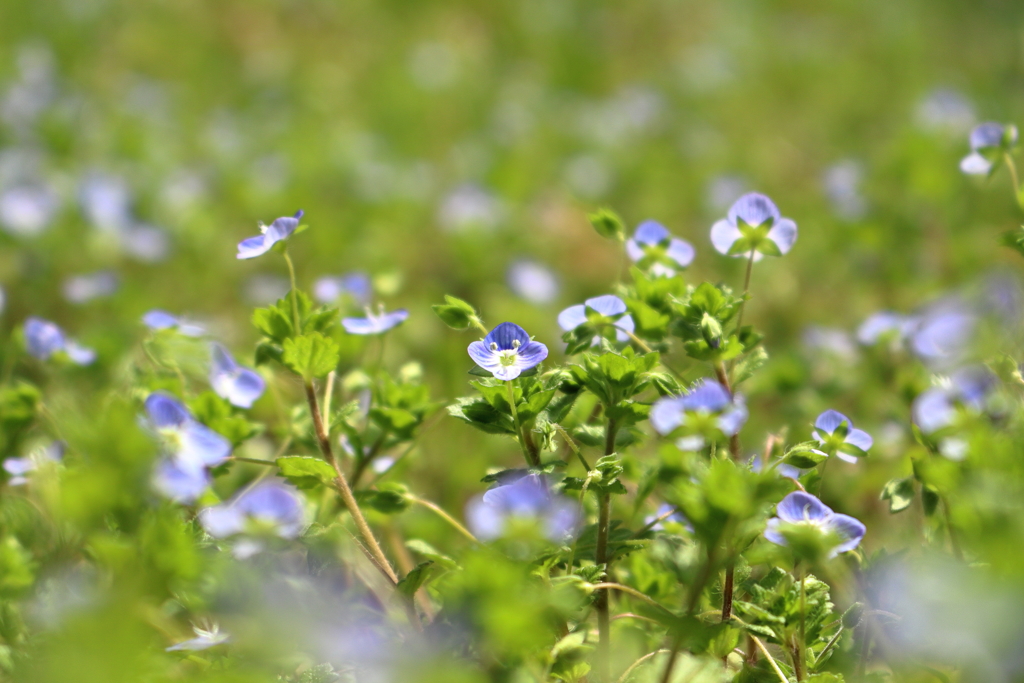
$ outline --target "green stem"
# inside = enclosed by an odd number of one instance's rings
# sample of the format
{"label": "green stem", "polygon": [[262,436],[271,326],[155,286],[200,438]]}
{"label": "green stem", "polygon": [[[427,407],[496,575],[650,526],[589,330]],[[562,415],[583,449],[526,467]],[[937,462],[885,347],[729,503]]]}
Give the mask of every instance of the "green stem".
{"label": "green stem", "polygon": [[530,467],[540,467],[539,457],[528,448],[522,429],[517,408],[513,384],[514,380],[506,381],[508,393],[508,401],[513,418],[516,432],[516,437],[521,447],[525,459]]}
{"label": "green stem", "polygon": [[[609,594],[607,589],[600,589],[595,602],[598,624],[599,640],[596,663],[597,679],[602,682],[610,681],[610,647]],[[598,495],[599,512],[595,560],[598,565],[605,565],[605,578],[610,580],[610,560],[608,556],[608,545],[610,526],[610,516],[611,496],[607,491],[601,490]],[[605,455],[612,455],[615,451],[615,439],[617,432],[617,426],[614,420],[609,418],[606,428]]]}
{"label": "green stem", "polygon": [[820,498],[822,494],[823,490],[824,475],[828,463],[832,456],[830,454],[822,463],[821,468],[819,474],[818,497]]}
{"label": "green stem", "polygon": [[802,566],[799,571],[800,573],[800,624],[798,640],[796,644],[794,658],[794,671],[798,682],[804,680],[804,651],[806,635],[806,602],[805,579],[806,574]]}
{"label": "green stem", "polygon": [[957,538],[952,522],[950,507],[947,499],[944,496],[941,501],[944,512],[944,516],[951,545],[954,555],[957,559],[962,561],[964,558],[963,553]]}
{"label": "green stem", "polygon": [[591,472],[591,467],[577,445],[565,429],[560,424],[554,423],[553,426],[559,432],[575,454],[587,473]]}
{"label": "green stem", "polygon": [[406,498],[412,502],[419,504],[431,510],[447,522],[469,540],[475,543],[479,543],[479,541],[468,529],[442,508],[436,504],[430,501],[411,494],[406,494]]}
{"label": "green stem", "polygon": [[290,294],[292,302],[292,309],[294,330],[294,334],[298,335],[302,332],[300,328],[299,310],[297,298],[297,289],[295,268],[286,247],[282,254],[289,269],[290,287]]}
{"label": "green stem", "polygon": [[743,299],[740,304],[736,328],[737,332],[739,331],[742,325],[745,309],[746,297],[749,292],[749,286],[751,278],[753,262],[754,262],[755,250],[751,249],[747,262],[744,282],[743,295]]}
{"label": "green stem", "polygon": [[1012,157],[1008,152],[1004,152],[1004,158],[1011,176],[1012,183],[1013,183],[1015,199],[1019,207],[1024,209],[1024,198],[1021,194],[1021,188],[1015,163]]}
{"label": "green stem", "polygon": [[371,447],[370,451],[364,455],[362,454],[356,454],[356,459],[352,475],[350,481],[351,486],[355,488],[361,478],[367,467],[379,453],[388,435],[388,430],[384,429]]}
{"label": "green stem", "polygon": [[[708,549],[707,561],[696,580],[691,586],[686,611],[687,616],[693,616],[700,602],[700,598],[706,585],[710,579],[715,565],[715,550],[713,546]],[[673,641],[668,660],[660,680],[661,683],[669,683],[675,666],[682,643],[681,638],[677,636]]]}
{"label": "green stem", "polygon": [[753,641],[758,647],[769,662],[772,668],[782,683],[789,683],[789,679],[786,677],[777,663],[760,639],[751,634],[750,636]]}

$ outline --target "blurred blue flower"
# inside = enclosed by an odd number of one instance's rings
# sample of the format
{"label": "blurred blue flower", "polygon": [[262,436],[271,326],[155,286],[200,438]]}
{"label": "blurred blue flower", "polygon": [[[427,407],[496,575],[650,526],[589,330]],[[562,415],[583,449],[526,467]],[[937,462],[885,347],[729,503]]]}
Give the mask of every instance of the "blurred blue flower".
{"label": "blurred blue flower", "polygon": [[543,344],[532,340],[522,327],[510,322],[504,322],[492,329],[482,341],[473,341],[468,348],[469,355],[478,366],[492,373],[495,378],[507,381],[515,379],[523,372],[536,366],[548,356],[548,348]]}
{"label": "blurred blue flower", "polygon": [[967,174],[978,175],[987,175],[999,164],[1001,155],[1016,144],[1018,135],[1016,127],[1011,125],[1007,126],[994,122],[985,122],[975,127],[971,132],[969,138],[971,152],[959,162],[961,171]]}
{"label": "blurred blue flower", "polygon": [[64,352],[71,361],[79,365],[89,365],[95,360],[96,354],[94,350],[82,346],[66,336],[59,326],[49,321],[35,317],[29,317],[24,323],[24,334],[27,352],[34,357],[41,360],[46,360],[56,353]]}
{"label": "blurred blue flower", "polygon": [[172,329],[183,335],[191,337],[200,337],[206,335],[206,330],[201,326],[159,309],[153,309],[146,313],[142,318],[142,322],[148,327],[153,330],[159,330]]}
{"label": "blurred blue flower", "polygon": [[967,349],[975,328],[977,318],[964,302],[954,299],[936,303],[916,319],[909,335],[911,350],[923,360],[932,364],[949,364],[959,361]]}
{"label": "blurred blue flower", "polygon": [[829,557],[834,557],[840,553],[854,549],[859,545],[866,531],[865,525],[856,519],[847,515],[837,514],[814,496],[802,491],[794,491],[778,503],[776,510],[777,516],[769,519],[764,535],[766,539],[776,544],[784,546],[789,545],[784,533],[787,526],[805,525],[817,528],[832,537],[837,543],[830,551]]}
{"label": "blurred blue flower", "polygon": [[[664,522],[670,522],[681,525],[692,534],[693,527],[684,515],[678,511],[675,507],[666,503],[662,503],[658,508],[654,514],[646,516],[644,520],[644,526],[650,525],[650,529],[654,531],[659,531],[664,530]],[[654,522],[663,517],[662,521]]]}
{"label": "blurred blue flower", "polygon": [[314,298],[319,302],[324,304],[333,303],[343,296],[348,295],[360,305],[368,304],[372,295],[372,286],[370,278],[367,274],[360,272],[354,272],[338,276],[325,276],[318,279],[314,284]]}
{"label": "blurred blue flower", "polygon": [[59,207],[59,202],[53,190],[44,185],[23,185],[9,188],[0,192],[0,226],[11,235],[22,237],[31,237],[42,233],[52,222]]}
{"label": "blurred blue flower", "polygon": [[380,307],[377,314],[372,313],[368,307],[366,311],[366,317],[360,318],[350,317],[341,319],[342,325],[348,334],[363,335],[372,335],[384,333],[405,321],[408,317],[408,310],[400,309],[390,312],[386,312]]}
{"label": "blurred blue flower", "polygon": [[98,298],[111,296],[117,291],[119,284],[118,276],[113,272],[108,270],[103,270],[92,273],[68,277],[64,282],[62,290],[65,300],[74,304],[83,304]]}
{"label": "blurred blue flower", "polygon": [[3,460],[3,468],[11,477],[8,482],[11,486],[22,485],[28,482],[27,475],[36,470],[47,463],[61,462],[65,451],[65,442],[57,440],[47,445],[37,449],[25,457],[13,457]]}
{"label": "blurred blue flower", "polygon": [[722,385],[715,381],[704,379],[695,384],[683,395],[662,397],[655,402],[650,413],[650,421],[655,430],[662,435],[670,434],[680,427],[685,427],[689,431],[701,432],[710,424],[727,436],[735,435],[747,420],[748,412],[741,396],[732,397]]}
{"label": "blurred blue flower", "polygon": [[912,318],[890,311],[881,311],[871,315],[860,325],[857,331],[857,338],[860,343],[870,346],[885,338],[900,340],[910,332],[917,321]]}
{"label": "blurred blue flower", "polygon": [[230,455],[231,447],[226,438],[197,421],[183,404],[169,395],[159,392],[149,394],[145,402],[145,408],[153,427],[166,439],[171,453],[179,460],[213,467],[219,465]]}
{"label": "blurred blue flower", "polygon": [[653,274],[663,276],[674,276],[676,272],[689,266],[695,257],[695,250],[689,242],[672,236],[664,226],[654,220],[646,220],[637,227],[632,238],[626,241],[625,246],[627,253],[632,261],[650,269]]}
{"label": "blurred blue flower", "polygon": [[497,486],[469,502],[466,509],[466,519],[470,528],[477,537],[486,542],[504,535],[511,520],[533,520],[542,526],[546,537],[557,542],[573,536],[579,523],[577,506],[569,499],[551,492],[544,478],[537,474],[528,474],[509,484]]}
{"label": "blurred blue flower", "polygon": [[551,302],[558,296],[559,290],[558,280],[554,273],[547,267],[533,260],[522,259],[513,262],[509,267],[506,276],[507,283],[514,294],[527,301],[537,304],[546,304]]}
{"label": "blurred blue flower", "polygon": [[132,224],[130,191],[124,180],[117,177],[100,174],[93,174],[82,183],[79,192],[79,200],[86,219],[98,230],[109,233],[120,233]]}
{"label": "blurred blue flower", "polygon": [[200,497],[212,482],[209,474],[203,466],[180,461],[172,457],[161,458],[156,466],[153,477],[153,485],[156,490],[167,498],[173,501],[186,504],[191,503]]}
{"label": "blurred blue flower", "polygon": [[996,384],[996,378],[991,372],[982,366],[969,366],[955,371],[938,386],[927,389],[916,398],[912,407],[913,422],[926,434],[933,434],[955,424],[959,407],[972,412],[982,412],[985,408],[987,399]]}
{"label": "blurred blue flower", "polygon": [[121,235],[121,244],[125,252],[137,260],[146,263],[157,263],[166,259],[170,251],[170,237],[166,231],[156,226],[137,224],[123,231]]}
{"label": "blurred blue flower", "polygon": [[263,393],[265,389],[265,382],[261,375],[253,370],[238,365],[227,349],[219,343],[212,343],[211,348],[211,358],[210,383],[216,393],[227,400],[233,405],[248,409]]}
{"label": "blurred blue flower", "polygon": [[842,219],[848,221],[855,221],[863,217],[867,210],[867,203],[860,191],[859,186],[864,175],[862,163],[851,159],[846,159],[835,164],[826,169],[822,181],[824,191],[832,206],[834,212]]}
{"label": "blurred blue flower", "polygon": [[289,487],[277,482],[263,482],[237,495],[232,501],[206,508],[199,513],[199,519],[203,527],[212,537],[223,538],[251,530],[265,531],[284,538],[295,538],[301,532],[303,525],[303,507],[298,494]]}
{"label": "blurred blue flower", "polygon": [[293,217],[281,217],[277,219],[269,226],[260,224],[261,235],[245,239],[238,244],[238,250],[237,259],[251,259],[267,253],[276,243],[289,237],[299,227],[299,222],[303,215],[303,211],[299,209]]}
{"label": "blurred blue flower", "polygon": [[[775,471],[780,476],[786,478],[797,479],[804,474],[804,470],[785,463],[775,461],[772,465],[771,470]],[[748,460],[748,464],[752,472],[759,473],[764,469],[764,462],[762,457],[758,455],[754,455]]]}
{"label": "blurred blue flower", "polygon": [[635,329],[633,318],[628,314],[626,305],[619,297],[612,295],[603,295],[598,297],[587,299],[584,303],[568,307],[560,313],[557,320],[561,328],[567,332],[575,330],[583,325],[588,325],[594,328],[594,345],[598,344],[601,337],[606,330],[613,329],[618,342],[628,342]]}
{"label": "blurred blue flower", "polygon": [[214,624],[209,630],[193,626],[196,637],[176,644],[166,648],[166,652],[179,651],[200,651],[228,642],[231,637],[226,633],[220,632],[218,625]]}
{"label": "blurred blue flower", "polygon": [[854,428],[851,420],[837,411],[829,409],[821,413],[817,418],[814,424],[815,430],[812,435],[819,445],[821,454],[834,455],[846,462],[856,463],[859,457],[864,457],[873,444],[873,438],[865,431]]}
{"label": "blurred blue flower", "polygon": [[782,217],[777,207],[768,196],[757,193],[749,193],[740,197],[729,210],[726,218],[715,223],[711,229],[711,240],[714,246],[720,253],[736,257],[747,257],[753,252],[753,261],[758,261],[765,255],[781,256],[791,249],[797,238],[797,226],[792,220]]}

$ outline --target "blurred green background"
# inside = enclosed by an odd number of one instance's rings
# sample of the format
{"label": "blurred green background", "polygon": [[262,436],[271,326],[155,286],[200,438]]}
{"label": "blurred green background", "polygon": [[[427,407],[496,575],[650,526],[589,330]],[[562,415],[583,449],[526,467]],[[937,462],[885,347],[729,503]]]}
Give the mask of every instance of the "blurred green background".
{"label": "blurred green background", "polygon": [[[435,397],[448,400],[467,392],[469,335],[449,331],[429,310],[446,292],[470,300],[491,325],[511,319],[559,353],[558,311],[587,297],[607,293],[625,272],[623,254],[589,228],[586,212],[611,205],[633,226],[647,218],[659,220],[698,250],[686,281],[709,279],[740,286],[743,264],[715,253],[707,237],[710,226],[746,189],[768,193],[801,230],[793,252],[755,267],[748,317],[765,331],[771,362],[749,389],[752,419],[743,436],[749,453],[785,423],[802,439],[818,410],[839,407],[876,435],[879,457],[863,464],[856,489],[846,487],[855,468],[837,464],[827,497],[845,496],[850,514],[886,522],[873,526],[865,545],[875,549],[917,524],[910,517],[890,518],[876,497],[882,483],[904,467],[894,459],[908,441],[909,400],[925,379],[881,373],[848,335],[879,308],[907,312],[945,293],[979,287],[1018,258],[996,239],[1018,221],[1004,171],[986,183],[963,176],[957,169],[971,125],[982,120],[1013,121],[1024,108],[1024,4],[1009,1],[847,0],[688,2],[679,0],[337,1],[12,1],[0,6],[0,194],[0,284],[7,296],[0,324],[5,337],[29,315],[45,316],[100,351],[101,362],[91,369],[67,371],[46,390],[72,406],[92,401],[90,391],[112,380],[127,390],[126,354],[145,334],[138,317],[155,306],[203,321],[248,363],[256,333],[248,323],[251,307],[272,301],[287,285],[281,259],[235,260],[235,244],[265,222],[302,208],[312,229],[290,241],[303,288],[322,276],[364,271],[375,279],[375,302],[410,309],[410,320],[389,337],[385,361],[393,371],[409,360],[420,361]],[[441,417],[424,437],[406,468],[413,489],[458,512],[487,467],[518,463],[516,445]],[[507,269],[522,258],[553,270],[560,290],[546,302],[526,301],[508,286]],[[115,272],[120,285],[110,296],[77,297],[67,278],[99,271]],[[375,343],[351,342],[346,368],[376,353]],[[36,204],[10,200],[11,190],[36,189]],[[254,414],[273,421],[276,407],[268,395]],[[413,511],[426,527],[438,522],[426,512]]]}

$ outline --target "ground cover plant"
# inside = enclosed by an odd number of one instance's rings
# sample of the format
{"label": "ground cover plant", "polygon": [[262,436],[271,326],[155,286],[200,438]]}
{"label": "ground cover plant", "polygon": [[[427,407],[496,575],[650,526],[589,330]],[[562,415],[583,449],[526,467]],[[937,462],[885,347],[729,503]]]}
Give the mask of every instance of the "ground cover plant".
{"label": "ground cover plant", "polygon": [[1024,419],[1021,335],[1024,186],[1019,175],[1021,8],[1002,3],[694,3],[454,2],[62,3],[14,4],[0,28],[0,546],[0,681],[645,682],[1024,681],[1024,507]]}

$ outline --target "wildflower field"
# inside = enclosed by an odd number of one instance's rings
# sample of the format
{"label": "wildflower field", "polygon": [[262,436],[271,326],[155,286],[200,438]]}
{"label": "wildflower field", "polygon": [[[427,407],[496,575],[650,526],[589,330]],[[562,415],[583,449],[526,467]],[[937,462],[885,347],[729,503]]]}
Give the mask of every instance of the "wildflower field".
{"label": "wildflower field", "polygon": [[25,683],[926,683],[1024,682],[1024,204],[1017,122],[1024,122],[1024,4],[1001,0],[727,0],[710,4],[684,0],[223,0],[13,0],[0,7],[0,682]]}

